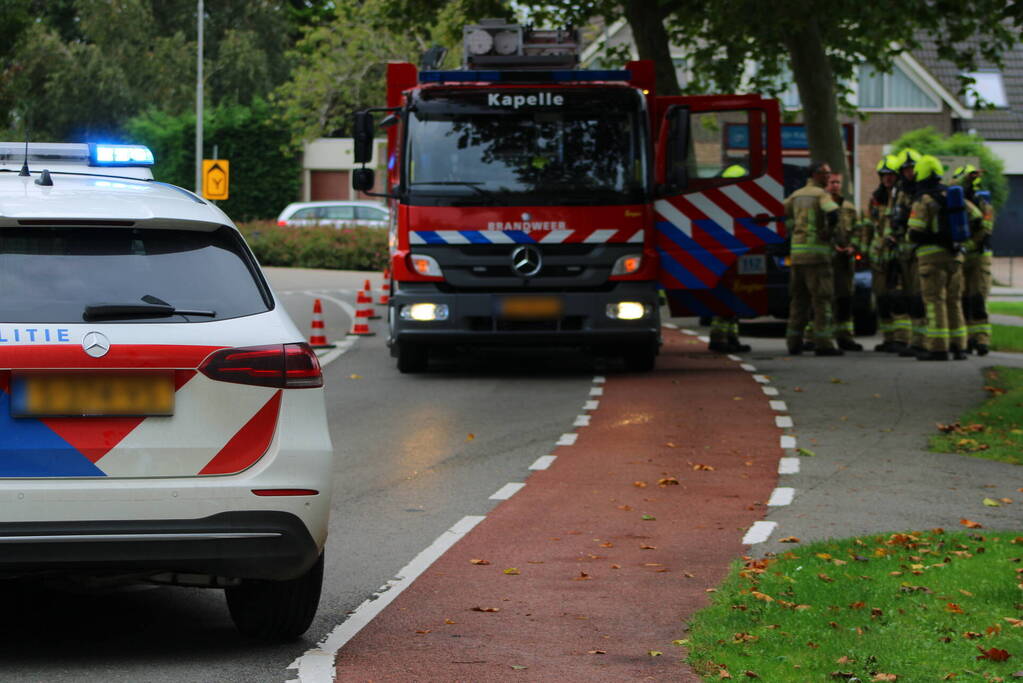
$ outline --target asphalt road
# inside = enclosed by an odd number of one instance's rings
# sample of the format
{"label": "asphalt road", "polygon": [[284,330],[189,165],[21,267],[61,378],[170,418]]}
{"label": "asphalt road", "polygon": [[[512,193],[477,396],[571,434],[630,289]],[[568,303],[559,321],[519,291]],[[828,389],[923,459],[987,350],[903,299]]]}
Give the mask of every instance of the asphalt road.
{"label": "asphalt road", "polygon": [[[508,481],[523,481],[529,465],[565,432],[587,398],[596,366],[591,358],[568,353],[527,353],[447,359],[444,371],[414,376],[399,375],[380,335],[360,338],[325,368],[327,398],[337,459],[325,589],[316,622],[301,642],[270,648],[249,643],[235,634],[220,591],[142,586],[81,594],[53,588],[0,588],[0,598],[8,608],[0,649],[5,679],[51,681],[287,681],[296,675],[288,665],[315,645],[425,547],[466,515],[484,515],[497,503],[488,497]],[[753,548],[755,554],[791,547],[777,545],[777,538],[793,535],[805,540],[873,531],[956,525],[963,516],[993,528],[1019,528],[1021,504],[986,509],[980,501],[986,496],[1020,498],[1018,468],[977,459],[929,454],[923,450],[934,422],[948,422],[983,398],[980,367],[1000,363],[1020,364],[1012,355],[998,354],[961,363],[928,364],[866,352],[837,359],[785,358],[780,339],[752,339],[754,353],[744,355],[779,388],[795,424],[789,431],[817,456],[801,459],[801,470],[784,481],[796,491],[791,505],[771,508],[766,518],[779,524],[770,540]],[[314,295],[322,298],[329,337],[339,340],[348,329],[350,308],[366,274],[269,269],[269,277],[299,328],[308,331]]]}

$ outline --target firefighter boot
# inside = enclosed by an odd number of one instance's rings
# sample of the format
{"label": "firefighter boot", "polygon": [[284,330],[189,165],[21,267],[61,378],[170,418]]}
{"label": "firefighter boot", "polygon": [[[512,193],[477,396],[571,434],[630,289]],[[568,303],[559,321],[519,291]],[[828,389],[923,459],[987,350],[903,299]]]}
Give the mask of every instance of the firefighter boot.
{"label": "firefighter boot", "polygon": [[954,360],[966,360],[968,357],[967,353],[962,350],[958,345],[951,345],[951,355]]}
{"label": "firefighter boot", "polygon": [[976,343],[976,351],[977,355],[982,356],[986,356],[989,352],[989,345],[982,343]]}
{"label": "firefighter boot", "polygon": [[948,351],[932,351],[922,350],[915,355],[918,361],[945,361],[949,360],[949,355]]}

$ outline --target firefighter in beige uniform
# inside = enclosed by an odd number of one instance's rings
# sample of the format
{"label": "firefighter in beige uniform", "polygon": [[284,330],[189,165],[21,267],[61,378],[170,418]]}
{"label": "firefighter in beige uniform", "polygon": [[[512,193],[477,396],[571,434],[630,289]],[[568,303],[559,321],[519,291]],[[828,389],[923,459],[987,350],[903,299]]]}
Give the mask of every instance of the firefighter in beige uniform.
{"label": "firefighter in beige uniform", "polygon": [[839,349],[860,351],[864,348],[854,340],[853,303],[855,264],[855,255],[860,242],[860,224],[855,206],[841,195],[842,174],[833,173],[829,176],[827,190],[834,202],[840,206],[838,228],[834,241],[836,245],[833,256],[834,318],[835,340]]}
{"label": "firefighter in beige uniform", "polygon": [[791,239],[790,306],[786,343],[790,354],[797,355],[803,351],[803,330],[812,313],[815,354],[821,356],[842,355],[842,351],[834,347],[832,319],[833,278],[832,259],[835,252],[834,240],[838,233],[839,207],[824,188],[831,171],[828,163],[816,162],[810,166],[810,176],[806,185],[789,196],[784,202],[786,222]]}
{"label": "firefighter in beige uniform", "polygon": [[927,315],[920,287],[920,279],[918,270],[917,245],[910,240],[907,228],[907,223],[916,192],[915,165],[922,156],[918,151],[907,148],[897,154],[900,176],[897,193],[892,208],[892,231],[899,244],[900,276],[901,292],[895,296],[900,296],[900,308],[908,313],[909,321],[904,318],[896,321],[897,331],[900,325],[910,324],[909,347],[899,352],[900,356],[910,357],[915,356],[924,351],[927,328]]}
{"label": "firefighter in beige uniform", "polygon": [[905,310],[905,303],[898,288],[898,282],[900,265],[898,255],[899,245],[891,230],[892,206],[896,192],[895,186],[898,180],[898,169],[899,161],[897,155],[888,155],[876,165],[880,183],[871,196],[868,220],[864,230],[863,244],[869,249],[868,256],[872,272],[872,289],[876,303],[883,342],[874,347],[877,352],[898,353],[909,347],[910,338],[910,321]]}
{"label": "firefighter in beige uniform", "polygon": [[[940,183],[944,170],[939,160],[929,155],[923,155],[915,166],[917,189],[908,222],[909,236],[913,243],[919,245],[916,253],[920,280],[920,288],[927,313],[926,350],[917,354],[918,360],[948,360],[950,350],[956,360],[966,360],[965,348],[967,336],[961,301],[963,286],[962,264],[963,258],[961,246],[953,243],[941,216],[946,189]],[[980,215],[975,206],[966,202],[967,217],[972,220]]]}
{"label": "firefighter in beige uniform", "polygon": [[964,280],[963,309],[968,332],[967,351],[985,355],[989,352],[991,331],[986,306],[986,300],[990,294],[991,284],[992,253],[989,242],[993,229],[994,220],[993,207],[986,192],[978,191],[981,180],[980,171],[968,163],[954,172],[954,183],[963,186],[965,198],[972,202],[981,212],[981,217],[971,222],[971,237],[964,245]]}

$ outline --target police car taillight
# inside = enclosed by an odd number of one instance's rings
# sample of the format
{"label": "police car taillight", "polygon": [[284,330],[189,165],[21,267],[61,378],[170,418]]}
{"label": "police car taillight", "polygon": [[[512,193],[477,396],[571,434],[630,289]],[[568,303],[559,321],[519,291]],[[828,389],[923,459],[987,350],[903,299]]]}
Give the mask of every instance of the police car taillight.
{"label": "police car taillight", "polygon": [[323,386],[321,369],[314,351],[305,343],[288,344],[226,349],[215,352],[204,361],[199,370],[208,377],[215,380],[236,383],[281,388],[314,388]]}

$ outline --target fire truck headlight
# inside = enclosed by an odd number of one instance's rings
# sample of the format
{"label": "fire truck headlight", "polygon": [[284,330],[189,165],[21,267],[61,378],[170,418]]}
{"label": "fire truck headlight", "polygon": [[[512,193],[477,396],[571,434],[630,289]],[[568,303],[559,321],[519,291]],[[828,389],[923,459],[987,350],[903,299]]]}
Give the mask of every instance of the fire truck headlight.
{"label": "fire truck headlight", "polygon": [[607,305],[606,313],[609,318],[620,320],[637,320],[646,316],[647,312],[646,306],[640,302],[623,301]]}
{"label": "fire truck headlight", "polygon": [[448,319],[449,315],[449,307],[445,304],[424,303],[407,304],[402,307],[400,314],[401,319],[422,322],[444,321]]}
{"label": "fire truck headlight", "polygon": [[439,265],[433,257],[424,255],[414,254],[410,254],[409,258],[413,269],[417,273],[421,275],[428,276],[441,277],[442,273]]}
{"label": "fire truck headlight", "polygon": [[611,276],[620,275],[626,275],[634,273],[638,271],[642,265],[642,255],[638,254],[631,254],[620,257],[615,263],[611,272]]}

